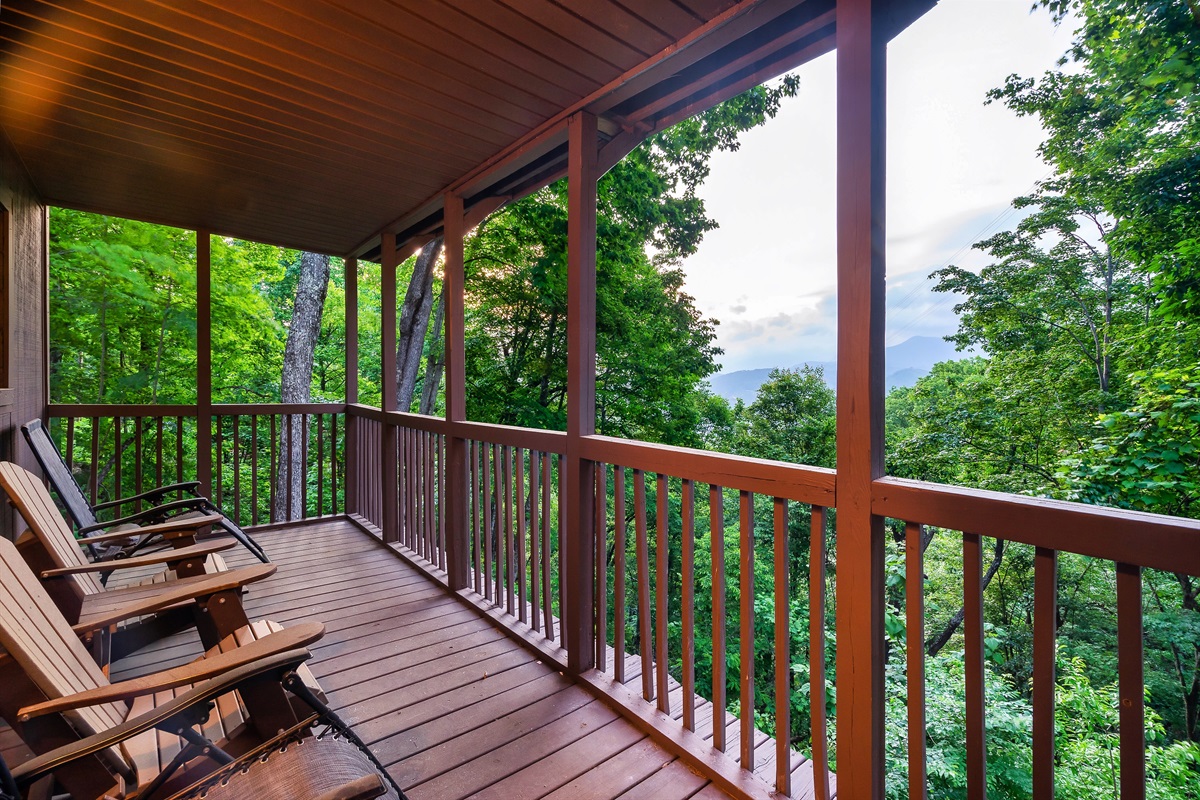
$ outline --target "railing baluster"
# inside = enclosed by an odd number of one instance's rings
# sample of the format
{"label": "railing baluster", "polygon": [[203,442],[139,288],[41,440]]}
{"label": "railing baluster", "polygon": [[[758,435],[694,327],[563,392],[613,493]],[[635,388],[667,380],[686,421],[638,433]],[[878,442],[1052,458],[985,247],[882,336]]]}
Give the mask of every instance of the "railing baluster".
{"label": "railing baluster", "polygon": [[753,494],[742,490],[739,494],[740,511],[739,565],[740,613],[739,627],[740,645],[740,733],[741,743],[740,762],[743,769],[752,772],[755,764],[754,731],[754,613]]}
{"label": "railing baluster", "polygon": [[480,557],[481,538],[480,533],[480,496],[479,473],[479,449],[478,442],[470,439],[469,445],[471,496],[473,503],[471,518],[473,549],[472,547],[473,587],[476,594],[481,594],[480,568],[481,564]]}
{"label": "railing baluster", "polygon": [[641,658],[641,673],[643,697],[647,702],[654,698],[653,666],[651,644],[651,625],[649,581],[649,564],[645,476],[641,470],[635,469],[633,473],[635,504],[635,539],[637,566],[637,584],[639,651]]}
{"label": "railing baluster", "polygon": [[1146,775],[1145,762],[1146,748],[1144,702],[1144,675],[1142,585],[1142,569],[1138,566],[1117,562],[1116,567],[1118,664],[1120,776],[1121,800],[1144,800],[1146,793]]}
{"label": "railing baluster", "polygon": [[908,730],[908,770],[909,796],[911,800],[924,800],[926,793],[926,756],[924,628],[923,527],[915,523],[907,523],[905,531],[905,585]]}
{"label": "railing baluster", "polygon": [[425,558],[433,564],[438,564],[438,558],[435,551],[436,507],[434,493],[434,489],[437,483],[437,474],[435,456],[437,442],[435,434],[425,433],[425,507],[424,511],[425,531]]}
{"label": "railing baluster", "polygon": [[238,415],[232,415],[232,464],[234,483],[234,519],[240,523],[241,519],[240,509],[241,505],[240,472],[241,467],[239,442],[240,434],[240,419]]}
{"label": "railing baluster", "polygon": [[497,606],[501,606],[505,596],[502,579],[503,575],[503,558],[506,551],[503,543],[505,534],[504,528],[503,467],[501,457],[502,447],[497,443],[493,443],[492,449],[493,471],[493,492],[495,512],[495,540],[494,544],[495,572],[494,578],[495,584],[495,602]]}
{"label": "railing baluster", "polygon": [[551,552],[551,539],[550,535],[551,519],[551,455],[543,452],[542,457],[542,548],[543,620],[545,627],[545,637],[553,642],[555,634],[552,611]]}
{"label": "railing baluster", "polygon": [[695,731],[695,664],[694,551],[695,537],[694,514],[694,483],[685,478],[681,484],[681,581],[682,673],[681,680],[683,692],[682,699],[682,720],[684,729]]}
{"label": "railing baluster", "polygon": [[[65,446],[66,460],[68,467],[68,471],[74,474],[74,445],[75,417],[68,417],[66,421],[66,437]],[[158,484],[161,485],[161,479]]]}
{"label": "railing baluster", "polygon": [[815,800],[830,800],[826,706],[825,642],[826,554],[825,534],[826,526],[826,508],[814,506],[811,510],[809,590],[809,659],[811,738],[814,791]]}
{"label": "railing baluster", "polygon": [[[135,485],[134,494],[140,494],[144,491],[143,472],[143,441],[142,418],[134,417],[134,426],[135,442],[134,446],[135,452],[135,460],[134,464],[135,472]],[[142,510],[142,500],[135,501],[135,512]]]}
{"label": "railing baluster", "polygon": [[981,537],[977,534],[963,533],[964,609],[964,636],[965,658],[967,775],[967,800],[984,800],[986,793],[986,762],[983,619],[982,550]]}
{"label": "railing baluster", "polygon": [[[269,521],[273,523],[278,521],[276,510],[278,467],[277,451],[279,442],[277,424],[277,415],[273,414],[270,417],[270,438],[269,451],[270,455],[269,474],[270,478],[269,487]],[[373,520],[378,524],[379,520]]]}
{"label": "railing baluster", "polygon": [[155,486],[163,486],[163,446],[164,418],[160,416],[156,418],[156,447]]}
{"label": "railing baluster", "polygon": [[481,448],[482,452],[483,474],[482,481],[483,495],[483,505],[482,512],[483,516],[484,536],[483,550],[484,556],[484,595],[487,600],[493,600],[493,530],[491,509],[493,504],[494,492],[492,488],[493,484],[491,477],[491,461],[490,454],[493,448],[484,443]]}
{"label": "railing baluster", "polygon": [[[180,416],[176,416],[176,482],[182,482],[183,478],[183,466],[184,458],[183,437],[184,419]],[[178,498],[180,493],[176,493]]]}
{"label": "railing baluster", "polygon": [[789,506],[785,498],[775,497],[773,501],[774,521],[774,635],[776,774],[776,790],[780,795],[791,795],[790,718],[791,689],[790,684],[791,658],[790,635],[789,547],[787,519]]}
{"label": "railing baluster", "polygon": [[525,472],[524,465],[525,453],[524,449],[518,447],[515,451],[515,478],[517,519],[516,556],[517,599],[519,620],[523,623],[528,623],[526,580],[526,552],[527,520],[525,504]]}
{"label": "railing baluster", "polygon": [[665,714],[670,714],[668,670],[668,620],[669,518],[669,489],[667,475],[658,472],[656,485],[655,593],[655,651],[658,692],[658,709]]}
{"label": "railing baluster", "polygon": [[530,626],[536,633],[540,628],[541,618],[539,605],[541,597],[540,590],[540,527],[538,506],[540,470],[539,465],[541,456],[537,450],[531,450],[529,454],[529,484],[528,489],[530,510],[529,529],[530,552],[529,556],[530,598]]}
{"label": "railing baluster", "polygon": [[317,434],[316,438],[317,454],[317,497],[316,516],[322,516],[324,512],[324,414],[316,414]]}
{"label": "railing baluster", "polygon": [[100,426],[100,421],[98,417],[91,417],[91,453],[89,479],[88,484],[89,490],[90,504],[94,506],[98,501],[98,476],[99,456]]}
{"label": "railing baluster", "polygon": [[214,488],[214,498],[218,507],[223,507],[223,417],[214,414],[209,421],[216,426],[215,436],[212,443],[215,453],[215,458],[212,465]]}
{"label": "railing baluster", "polygon": [[300,474],[299,479],[300,488],[299,519],[308,519],[308,486],[307,475],[309,463],[308,458],[310,439],[310,416],[306,413],[300,415],[301,429],[300,427],[301,443],[298,455],[293,464],[299,467]]}
{"label": "railing baluster", "polygon": [[1056,645],[1057,611],[1057,551],[1039,547],[1035,549],[1032,689],[1033,725],[1033,800],[1054,800]]}
{"label": "railing baluster", "polygon": [[710,484],[710,515],[712,638],[712,659],[713,681],[712,689],[713,747],[723,753],[726,749],[725,709],[727,704],[726,694],[726,591],[723,504],[723,492],[720,486]]}
{"label": "railing baluster", "polygon": [[510,615],[514,615],[514,582],[516,575],[515,565],[514,532],[513,487],[513,452],[511,447],[505,445],[501,450],[503,457],[505,524],[505,569],[504,573],[506,610]]}
{"label": "railing baluster", "polygon": [[330,480],[331,514],[338,515],[340,506],[338,500],[338,446],[338,413],[330,413],[331,436],[330,441],[330,462],[329,466]]}
{"label": "railing baluster", "polygon": [[251,419],[251,525],[257,525],[259,520],[258,485],[258,453],[259,449],[258,426],[258,414],[253,414]]}
{"label": "railing baluster", "polygon": [[[567,530],[566,514],[567,516],[566,489],[568,481],[565,477],[565,457],[559,453],[557,457],[558,493],[558,548],[556,565],[559,587],[558,598],[560,619],[566,607],[565,598],[566,591],[564,577],[565,551],[567,545],[564,538]],[[565,639],[561,622],[559,628],[559,644],[565,647]]]}
{"label": "railing baluster", "polygon": [[606,556],[607,538],[607,512],[606,503],[607,467],[598,462],[595,466],[594,536],[595,548],[595,605],[596,643],[595,664],[597,669],[603,672],[607,670],[607,560]]}
{"label": "railing baluster", "polygon": [[116,499],[124,497],[122,479],[122,435],[123,421],[121,417],[115,416],[113,429],[114,437],[114,452],[113,459],[114,467],[113,471],[114,479],[111,499]]}
{"label": "railing baluster", "polygon": [[625,681],[626,641],[626,510],[625,471],[623,466],[614,466],[614,597],[613,601],[614,615],[614,679],[622,685]]}
{"label": "railing baluster", "polygon": [[437,450],[438,462],[438,497],[435,506],[438,516],[437,550],[439,566],[444,570],[448,570],[449,566],[446,547],[446,504],[447,500],[446,485],[448,476],[447,463],[447,441],[444,435],[438,433],[437,438],[438,446]]}

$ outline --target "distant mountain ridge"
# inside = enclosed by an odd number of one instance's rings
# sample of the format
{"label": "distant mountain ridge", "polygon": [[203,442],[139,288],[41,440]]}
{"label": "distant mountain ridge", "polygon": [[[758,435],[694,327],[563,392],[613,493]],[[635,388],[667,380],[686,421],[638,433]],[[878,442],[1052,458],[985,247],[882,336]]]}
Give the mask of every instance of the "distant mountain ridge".
{"label": "distant mountain ridge", "polygon": [[[885,350],[885,370],[888,389],[898,386],[912,386],[938,362],[966,358],[972,354],[958,352],[953,344],[939,337],[915,336]],[[748,404],[755,399],[759,386],[767,380],[773,367],[720,373],[709,378],[712,391],[732,403],[739,399]],[[837,366],[835,361],[811,361],[793,365],[790,369],[799,369],[805,366],[823,369],[826,382],[830,387],[836,386]]]}

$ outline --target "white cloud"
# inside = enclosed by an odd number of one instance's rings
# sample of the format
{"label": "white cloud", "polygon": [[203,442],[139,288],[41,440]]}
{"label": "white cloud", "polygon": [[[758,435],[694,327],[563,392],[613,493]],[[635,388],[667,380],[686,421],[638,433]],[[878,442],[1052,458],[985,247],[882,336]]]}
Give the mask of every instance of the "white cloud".
{"label": "white cloud", "polygon": [[[1035,120],[1018,118],[1000,104],[984,105],[986,90],[1001,85],[1008,74],[1036,75],[1052,67],[1069,43],[1069,30],[1055,30],[1044,12],[1029,13],[1029,0],[943,0],[889,47],[888,176],[889,345],[912,335],[944,335],[954,330],[953,300],[931,292],[926,274],[949,263],[978,268],[987,258],[970,247],[978,239],[1016,223],[1008,203],[1048,172],[1035,153],[1042,134]],[[729,370],[833,359],[835,346],[835,61],[831,53],[802,69],[800,96],[787,102],[776,119],[744,136],[741,151],[714,156],[711,176],[702,191],[710,214],[721,226],[707,235],[698,253],[684,263],[688,289],[705,315],[719,319],[718,342],[727,351],[721,362]]]}

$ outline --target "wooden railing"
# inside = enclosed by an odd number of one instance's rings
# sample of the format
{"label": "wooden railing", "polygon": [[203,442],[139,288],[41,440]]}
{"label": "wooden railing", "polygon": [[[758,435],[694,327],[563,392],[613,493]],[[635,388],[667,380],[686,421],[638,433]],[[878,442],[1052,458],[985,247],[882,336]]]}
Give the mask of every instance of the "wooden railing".
{"label": "wooden railing", "polygon": [[[731,753],[743,769],[773,783],[780,794],[791,795],[793,773],[801,773],[805,789],[819,800],[830,797],[826,716],[826,656],[824,646],[828,591],[826,509],[834,503],[835,474],[829,470],[593,436],[585,440],[586,456],[597,463],[596,548],[597,666],[620,684],[640,682],[641,697],[685,730],[699,734],[714,750]],[[792,751],[792,602],[802,594],[807,601],[810,642],[808,650],[809,684],[802,693],[810,698],[807,755]],[[771,564],[771,652],[762,652],[756,647],[755,561]],[[755,726],[755,669],[760,664],[771,670],[773,742],[763,741]],[[732,639],[737,641],[737,714],[728,714],[726,653]],[[696,634],[702,630],[712,638],[705,654],[712,682],[696,685]],[[808,532],[807,570],[794,563],[791,541],[801,526]],[[696,544],[707,536],[709,573],[698,576]],[[726,575],[736,553],[736,586],[726,586]],[[708,588],[699,605],[707,613],[697,614],[696,588]],[[757,527],[755,515],[765,513],[771,524]]]}
{"label": "wooden railing", "polygon": [[[288,404],[214,405],[210,419],[211,473],[199,475],[197,407],[177,405],[50,405],[51,434],[91,503],[133,495],[162,484],[197,479],[207,485],[213,500],[242,526],[297,520],[340,513],[344,507],[345,406],[341,404]],[[291,481],[296,464],[301,472]]]}
{"label": "wooden railing", "polygon": [[[727,754],[787,795],[799,791],[792,782],[800,773],[818,800],[831,794],[826,712],[826,633],[833,626],[829,512],[838,506],[834,471],[594,436],[582,437],[582,457],[596,466],[594,521],[583,531],[571,531],[565,506],[566,435],[557,433],[393,413],[358,405],[212,407],[212,490],[224,509],[249,525],[268,521],[282,453],[295,441],[308,443],[301,497],[305,516],[348,513],[449,585],[452,559],[463,558],[459,594],[532,641],[566,669],[563,592],[575,562],[567,557],[577,535],[593,549],[595,625],[587,642],[597,668],[580,677],[603,689],[666,739]],[[1051,798],[1054,784],[1055,656],[1059,553],[1071,553],[1111,562],[1116,576],[1122,797],[1144,798],[1146,747],[1142,634],[1142,570],[1155,569],[1200,576],[1200,522],[885,477],[873,483],[872,513],[904,522],[907,636],[921,642],[925,632],[923,526],[932,526],[962,538],[968,794],[983,797],[987,764],[982,553],[990,538],[1034,547],[1033,673],[1032,677],[1034,798]],[[103,499],[191,476],[196,464],[196,408],[183,406],[51,406],[52,430],[92,499]],[[925,796],[925,658],[921,646],[907,649],[909,796]],[[793,600],[808,604],[808,687],[795,687],[789,658]],[[755,565],[771,564],[771,609],[769,654],[756,647]],[[754,669],[771,669],[770,744],[755,728]],[[811,701],[807,736],[793,736],[789,701],[799,692]],[[731,683],[723,657],[737,639],[736,714],[726,715]],[[466,467],[456,477],[448,467],[451,442],[464,445]],[[451,526],[455,480],[464,510],[458,531]],[[697,666],[702,655],[712,680],[698,683]],[[808,539],[807,561],[793,549],[804,533]],[[711,648],[698,653],[697,632],[711,640]]]}
{"label": "wooden railing", "polygon": [[[1200,577],[1200,521],[896,479],[881,479],[874,483],[873,513],[905,521],[906,615],[910,639],[924,641],[924,575],[922,526],[929,525],[960,533],[962,556],[966,700],[966,741],[968,797],[986,796],[987,768],[983,579],[984,538],[1034,546],[1032,705],[1033,797],[1050,799],[1055,795],[1055,670],[1058,621],[1058,554],[1072,553],[1112,562],[1116,576],[1120,794],[1123,799],[1146,797],[1146,739],[1143,634],[1142,571],[1151,568]],[[910,797],[923,797],[926,783],[925,732],[925,659],[923,646],[907,649],[909,787]]]}

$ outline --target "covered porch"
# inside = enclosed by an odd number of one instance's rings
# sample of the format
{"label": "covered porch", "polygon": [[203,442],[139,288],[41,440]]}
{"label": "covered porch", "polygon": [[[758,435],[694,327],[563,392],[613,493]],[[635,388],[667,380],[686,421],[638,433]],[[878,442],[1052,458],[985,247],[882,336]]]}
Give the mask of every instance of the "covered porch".
{"label": "covered porch", "polygon": [[[70,463],[90,463],[128,449],[138,487],[180,474],[185,440],[194,448],[197,476],[226,513],[257,530],[280,573],[247,599],[252,615],[324,621],[330,633],[315,649],[314,669],[333,698],[413,797],[529,797],[884,797],[885,519],[904,529],[907,629],[923,630],[923,525],[962,535],[968,796],[982,799],[987,784],[984,667],[983,536],[1036,547],[1033,751],[1035,798],[1053,798],[1057,553],[1080,553],[1116,564],[1119,596],[1122,797],[1145,796],[1141,570],[1148,567],[1200,574],[1198,522],[888,478],[883,465],[886,42],[932,6],[930,0],[698,0],[644,3],[636,14],[620,3],[401,3],[356,14],[322,1],[197,15],[148,1],[134,10],[95,3],[21,1],[0,9],[5,249],[3,317],[4,455],[33,467],[16,427],[34,416],[53,422]],[[835,48],[838,61],[838,471],[596,436],[596,180],[648,135]],[[48,204],[196,229],[197,403],[172,406],[51,405],[46,337]],[[466,419],[463,236],[491,212],[565,175],[570,187],[567,430],[558,432],[484,424]],[[346,399],[335,404],[223,406],[212,402],[210,237],[234,236],[346,258]],[[382,264],[382,373],[396,374],[397,264],[434,236],[445,237],[445,417],[423,416],[359,403],[356,286],[359,259]],[[280,469],[279,430],[306,438],[305,520],[271,520],[253,474]],[[909,797],[926,794],[924,657],[917,647],[908,652],[905,718]],[[773,628],[754,630],[755,498],[773,521]],[[800,505],[812,518],[807,573],[789,573],[788,512]],[[803,740],[791,742],[792,696],[823,699],[836,682],[836,719],[814,701]],[[191,656],[188,644],[171,641],[118,665],[127,674]],[[755,728],[754,669],[770,669],[775,693],[767,731]],[[794,626],[807,626],[812,644],[804,670],[758,649],[787,654]],[[388,47],[395,36],[428,34],[423,64]],[[681,550],[667,547],[669,509],[679,509]],[[716,568],[702,581],[703,564],[739,564],[736,587]],[[741,673],[727,676],[722,655],[736,638]],[[697,658],[713,659],[712,684],[696,685]],[[788,601],[803,586],[808,618],[795,618]],[[707,631],[714,653],[698,652],[694,632]],[[710,552],[696,553],[697,531],[711,531]],[[678,605],[668,604],[669,582],[683,585]],[[110,490],[93,478],[87,489],[94,498]],[[740,535],[726,553],[726,527]]]}

